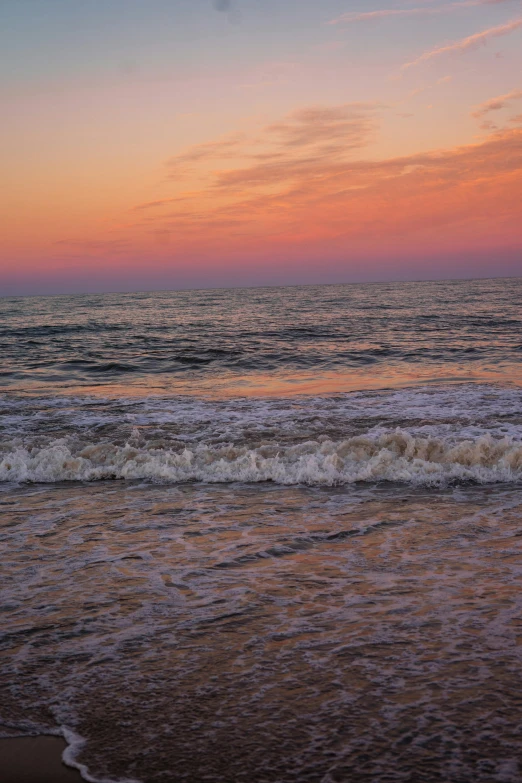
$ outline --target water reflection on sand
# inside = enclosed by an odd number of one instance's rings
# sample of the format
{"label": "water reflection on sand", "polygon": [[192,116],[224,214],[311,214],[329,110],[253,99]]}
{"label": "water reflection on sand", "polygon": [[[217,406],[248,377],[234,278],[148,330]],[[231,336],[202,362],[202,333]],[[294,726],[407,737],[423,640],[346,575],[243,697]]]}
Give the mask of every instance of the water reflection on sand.
{"label": "water reflection on sand", "polygon": [[88,740],[77,756],[96,775],[154,781],[411,781],[519,781],[522,745],[518,728],[522,703],[521,497],[516,487],[464,487],[442,490],[371,486],[332,489],[235,485],[181,485],[164,487],[112,483],[15,488],[2,495],[3,595],[3,721],[26,728],[67,726]]}

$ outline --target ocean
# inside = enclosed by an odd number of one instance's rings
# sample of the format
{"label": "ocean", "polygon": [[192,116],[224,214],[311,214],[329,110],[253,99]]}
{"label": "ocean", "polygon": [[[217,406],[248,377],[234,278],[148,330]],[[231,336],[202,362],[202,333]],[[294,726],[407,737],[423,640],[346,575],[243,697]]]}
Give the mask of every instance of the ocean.
{"label": "ocean", "polygon": [[61,733],[67,741],[66,759],[89,781],[156,783],[465,783],[522,782],[522,284],[521,279],[294,287],[0,299],[0,612],[0,737]]}

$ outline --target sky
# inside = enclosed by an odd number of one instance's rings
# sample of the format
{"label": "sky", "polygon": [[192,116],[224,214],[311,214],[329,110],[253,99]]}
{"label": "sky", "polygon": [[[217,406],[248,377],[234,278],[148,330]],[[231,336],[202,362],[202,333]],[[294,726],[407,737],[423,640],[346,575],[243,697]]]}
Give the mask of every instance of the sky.
{"label": "sky", "polygon": [[0,126],[0,295],[9,295],[505,276],[522,275],[522,0],[155,0],[0,0],[0,96],[3,116]]}

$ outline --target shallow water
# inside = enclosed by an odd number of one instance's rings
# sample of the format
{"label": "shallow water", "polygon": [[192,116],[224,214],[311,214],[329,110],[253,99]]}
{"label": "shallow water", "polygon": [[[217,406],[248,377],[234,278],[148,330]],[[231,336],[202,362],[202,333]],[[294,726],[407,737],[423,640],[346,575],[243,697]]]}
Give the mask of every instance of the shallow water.
{"label": "shallow water", "polygon": [[[0,735],[62,732],[70,744],[67,757],[87,779],[105,781],[247,783],[336,783],[521,781],[522,649],[522,389],[515,382],[522,336],[515,305],[518,280],[463,283],[366,286],[172,294],[1,301],[8,358],[3,364],[5,391],[0,400],[0,554],[1,560]],[[170,361],[192,341],[192,356],[215,355],[212,361],[188,368]],[[156,334],[161,342],[153,362],[135,334]],[[121,381],[121,363],[135,365],[124,388]],[[313,377],[314,394],[300,394],[306,386],[304,366]],[[68,353],[84,362],[72,370],[63,357]],[[104,327],[109,325],[122,335],[111,342]],[[374,372],[362,365],[372,349]],[[95,389],[93,377],[98,370],[105,377]],[[416,371],[422,380],[403,387]]]}
{"label": "shallow water", "polygon": [[126,486],[98,483],[12,489],[5,507],[3,544],[8,543],[9,559],[3,559],[4,608],[11,620],[3,642],[4,671],[3,720],[28,730],[65,726],[89,740],[77,756],[97,777],[147,780],[305,781],[386,780],[520,781],[522,681],[521,494],[511,487],[463,487],[441,490],[370,486],[353,489],[226,485]]}
{"label": "shallow water", "polygon": [[281,484],[338,485],[367,481],[398,481],[410,484],[443,485],[451,481],[518,482],[522,476],[522,396],[521,389],[473,383],[315,397],[208,400],[191,396],[103,399],[90,397],[6,398],[1,403],[0,481],[54,482],[67,480],[136,479],[168,483],[189,481],[226,482],[275,482]]}

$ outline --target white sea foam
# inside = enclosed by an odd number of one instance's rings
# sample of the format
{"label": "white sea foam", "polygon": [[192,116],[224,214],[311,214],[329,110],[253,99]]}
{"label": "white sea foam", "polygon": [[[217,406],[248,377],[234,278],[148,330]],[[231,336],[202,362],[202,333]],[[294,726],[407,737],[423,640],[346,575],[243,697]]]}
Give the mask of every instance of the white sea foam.
{"label": "white sea foam", "polygon": [[333,486],[368,481],[387,481],[421,485],[439,485],[454,481],[471,481],[481,483],[516,482],[522,479],[522,443],[511,438],[495,438],[488,434],[472,439],[439,438],[416,436],[401,428],[378,434],[369,434],[338,440],[323,437],[294,445],[271,443],[253,448],[235,445],[212,446],[200,444],[175,450],[170,448],[136,447],[128,443],[122,446],[101,442],[75,447],[64,438],[55,440],[40,448],[16,447],[2,454],[0,464],[0,480],[19,482],[95,481],[108,479],[141,480],[163,483],[174,483],[191,481],[214,482],[273,482],[284,485],[300,484]]}
{"label": "white sea foam", "polygon": [[210,400],[194,397],[149,397],[141,399],[51,398],[38,401],[25,398],[3,398],[0,422],[0,482],[26,482],[91,481],[107,479],[140,480],[169,483],[192,481],[215,482],[253,482],[272,481],[280,484],[341,485],[367,480],[439,485],[453,481],[516,482],[522,478],[522,391],[515,387],[467,384],[303,398]]}
{"label": "white sea foam", "polygon": [[119,779],[93,776],[86,765],[77,761],[77,756],[87,742],[84,739],[67,727],[62,727],[61,732],[67,744],[67,748],[64,750],[62,758],[64,763],[68,766],[77,769],[80,773],[83,779],[89,783],[141,783],[136,778],[117,778]]}
{"label": "white sea foam", "polygon": [[365,429],[383,423],[388,426],[395,422],[415,433],[421,426],[424,434],[437,435],[449,423],[458,423],[460,434],[473,437],[482,431],[501,436],[509,434],[522,436],[522,389],[514,387],[505,387],[483,384],[452,384],[395,390],[357,392],[328,396],[278,398],[239,398],[227,400],[213,400],[189,396],[104,399],[90,396],[31,398],[0,397],[0,427],[6,436],[21,436],[52,432],[57,433],[74,430],[78,432],[106,427],[177,427],[180,436],[187,440],[210,440],[213,436],[234,440],[245,431],[262,435],[278,432],[302,435],[304,431],[319,435],[327,429],[345,430],[347,425],[356,425],[363,420]]}

